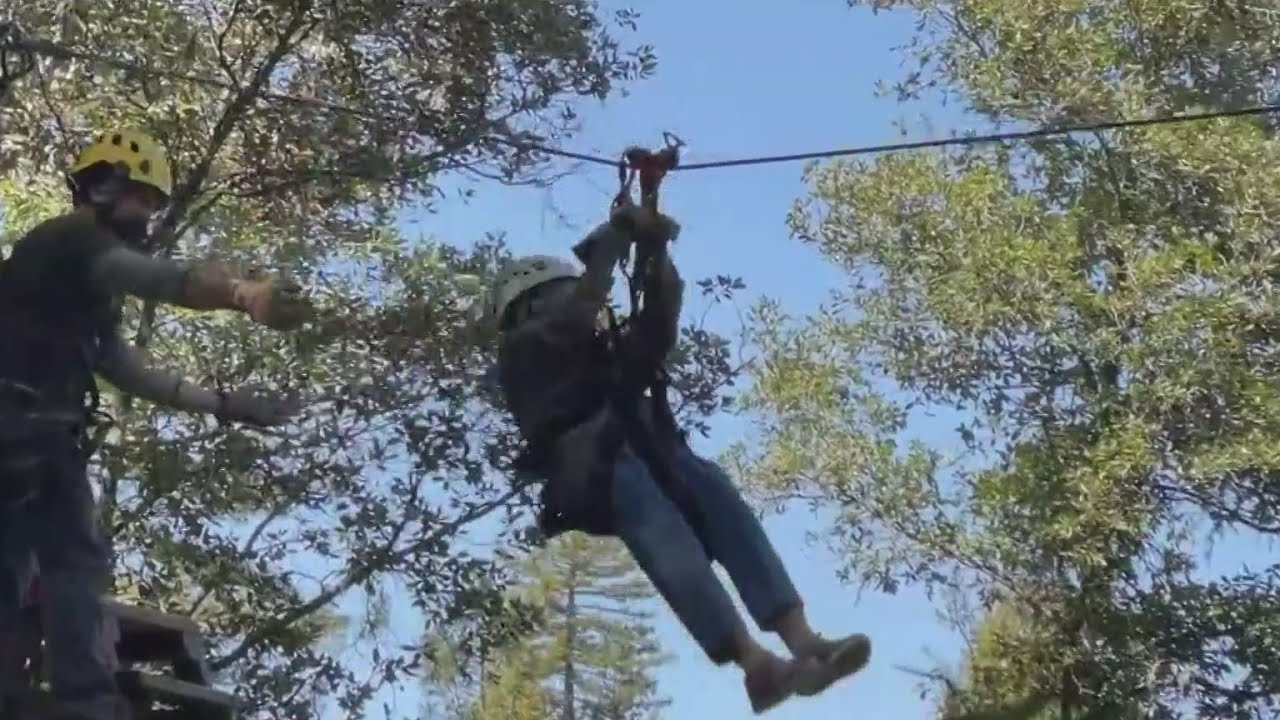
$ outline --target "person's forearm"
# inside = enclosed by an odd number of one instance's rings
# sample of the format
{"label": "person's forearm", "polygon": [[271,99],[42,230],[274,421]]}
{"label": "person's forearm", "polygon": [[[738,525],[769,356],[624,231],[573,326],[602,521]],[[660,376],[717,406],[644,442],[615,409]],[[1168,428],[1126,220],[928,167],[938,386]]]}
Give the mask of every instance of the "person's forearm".
{"label": "person's forearm", "polygon": [[615,268],[630,248],[631,238],[627,231],[618,227],[615,223],[610,222],[600,226],[575,248],[575,253],[585,265],[585,270],[575,291],[574,303],[579,304],[586,302],[601,306],[607,301],[613,286]]}
{"label": "person's forearm", "polygon": [[135,370],[133,374],[126,374],[114,378],[105,374],[106,379],[111,382],[124,393],[145,399],[163,406],[187,412],[207,414],[214,414],[220,409],[221,399],[217,393],[191,382],[179,374],[156,368],[143,367]]}
{"label": "person's forearm", "polygon": [[673,346],[678,335],[679,320],[682,310],[685,285],[668,253],[664,250],[660,253],[657,286],[658,303],[656,303],[657,319],[663,330],[663,339],[668,342],[668,347]]}
{"label": "person's forearm", "polygon": [[155,257],[117,246],[97,258],[92,269],[92,280],[110,291],[196,310],[240,309],[235,293],[236,281],[228,273],[212,265],[189,266],[167,259]]}
{"label": "person's forearm", "polygon": [[655,284],[650,295],[646,292],[644,318],[643,322],[650,327],[649,332],[656,349],[664,355],[673,347],[678,337],[680,315],[682,311],[684,284],[674,264],[663,247],[653,259],[657,266]]}
{"label": "person's forearm", "polygon": [[654,325],[665,351],[674,345],[678,332],[678,324],[683,302],[684,284],[669,254],[670,245],[680,233],[680,225],[670,217],[660,214],[655,216],[656,221],[641,230],[643,237],[640,241],[649,250],[652,270],[655,275],[653,287],[647,289],[645,304],[649,309],[647,322]]}
{"label": "person's forearm", "polygon": [[91,269],[91,281],[109,292],[177,305],[183,294],[189,269],[185,266],[170,260],[158,258],[121,247],[115,247],[103,253],[96,258]]}
{"label": "person's forearm", "polygon": [[190,412],[215,413],[220,409],[221,400],[218,394],[188,381],[179,374],[149,366],[143,356],[134,348],[117,339],[110,347],[97,372],[124,393],[135,396],[172,408]]}

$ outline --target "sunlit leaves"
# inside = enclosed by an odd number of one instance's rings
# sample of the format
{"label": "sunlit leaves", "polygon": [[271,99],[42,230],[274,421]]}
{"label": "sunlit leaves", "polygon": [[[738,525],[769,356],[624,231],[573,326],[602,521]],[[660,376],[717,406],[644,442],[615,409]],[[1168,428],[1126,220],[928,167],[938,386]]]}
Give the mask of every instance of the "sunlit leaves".
{"label": "sunlit leaves", "polygon": [[[84,59],[45,58],[0,106],[5,238],[66,207],[62,176],[77,147],[104,129],[135,126],[158,137],[173,157],[177,190],[156,234],[162,253],[223,262],[241,273],[287,272],[318,301],[320,318],[295,335],[267,333],[238,316],[128,307],[126,335],[145,343],[151,359],[211,388],[255,383],[308,397],[312,408],[297,424],[265,433],[170,412],[133,399],[107,396],[118,425],[107,434],[99,476],[105,527],[118,555],[118,587],[147,604],[195,615],[214,639],[212,662],[260,718],[317,717],[336,706],[342,716],[359,717],[371,695],[421,666],[419,647],[387,642],[385,597],[391,590],[419,628],[460,612],[491,562],[465,532],[479,525],[489,541],[514,542],[507,520],[526,521],[505,475],[514,440],[503,417],[485,404],[477,382],[486,357],[466,340],[465,297],[475,293],[452,282],[459,272],[483,274],[499,252],[487,245],[460,252],[402,236],[396,220],[409,203],[431,208],[440,173],[461,168],[527,179],[543,169],[524,153],[488,140],[525,133],[554,137],[572,127],[574,99],[601,96],[652,68],[650,53],[615,36],[619,21],[587,2],[278,2],[263,0],[24,2],[13,17],[30,36],[65,44]],[[370,669],[351,647],[378,650]]]}
{"label": "sunlit leaves", "polygon": [[[1275,341],[1279,151],[1270,120],[1249,117],[1138,129],[943,154],[905,154],[819,167],[809,174],[812,194],[791,217],[795,233],[849,273],[825,311],[799,320],[765,306],[755,333],[766,354],[748,400],[768,441],[743,458],[757,484],[837,503],[841,517],[832,530],[848,552],[849,572],[887,588],[905,580],[966,597],[982,608],[998,598],[1024,625],[988,629],[969,664],[969,692],[978,700],[1012,701],[1028,694],[1054,697],[1072,717],[1123,717],[1138,704],[1158,717],[1250,717],[1280,690],[1273,682],[1280,659],[1269,640],[1257,644],[1235,619],[1276,607],[1274,572],[1251,572],[1208,585],[1192,576],[1204,526],[1271,535],[1279,529],[1275,441],[1280,403]],[[1050,125],[1252,104],[1276,93],[1270,62],[1280,38],[1280,21],[1266,9],[1188,3],[925,1],[862,3],[917,10],[922,34],[911,46],[921,65],[900,89],[907,98],[939,88],[995,120]],[[1230,678],[1243,670],[1251,680],[1235,691]],[[1257,650],[1245,655],[1227,648],[1240,642]]]}

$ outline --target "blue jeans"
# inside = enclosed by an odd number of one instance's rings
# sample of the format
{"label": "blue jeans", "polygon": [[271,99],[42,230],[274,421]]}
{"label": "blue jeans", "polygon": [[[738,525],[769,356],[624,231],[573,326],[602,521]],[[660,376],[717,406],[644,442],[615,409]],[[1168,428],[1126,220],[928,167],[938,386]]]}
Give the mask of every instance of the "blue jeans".
{"label": "blue jeans", "polygon": [[789,576],[762,527],[724,470],[680,444],[674,454],[673,469],[686,485],[705,522],[705,547],[674,503],[664,493],[641,460],[625,451],[616,467],[612,497],[612,508],[619,536],[689,633],[714,663],[721,664],[735,660],[735,640],[746,628],[727,592],[715,574],[710,563],[718,562],[727,572],[749,613],[760,628],[771,632],[779,619],[802,603]]}
{"label": "blue jeans", "polygon": [[79,709],[88,717],[106,719],[119,717],[123,703],[114,678],[116,662],[102,642],[104,619],[100,596],[109,579],[108,551],[97,529],[94,501],[81,449],[70,434],[49,433],[53,437],[41,437],[40,446],[21,453],[0,452],[0,481],[9,485],[39,488],[33,497],[0,510],[0,582],[4,587],[0,589],[0,632],[9,640],[21,621],[21,593],[30,579],[32,554],[39,565],[41,614],[53,694],[60,704]]}

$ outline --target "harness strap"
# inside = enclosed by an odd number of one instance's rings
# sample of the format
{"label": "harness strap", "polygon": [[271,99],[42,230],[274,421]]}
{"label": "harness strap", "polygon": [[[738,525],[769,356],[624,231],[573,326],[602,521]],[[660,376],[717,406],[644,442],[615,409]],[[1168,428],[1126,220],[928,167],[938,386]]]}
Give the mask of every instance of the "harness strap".
{"label": "harness strap", "polygon": [[[677,442],[687,447],[687,437],[679,428],[670,405],[664,355],[645,352],[622,353],[611,398],[629,445],[646,466],[664,493],[677,507],[710,555],[704,514],[690,492],[687,482],[675,469],[671,451]],[[656,152],[634,147],[627,150],[619,170],[620,190],[613,204],[614,209],[630,202],[632,182],[639,181],[641,206],[657,214],[660,185],[667,174],[679,166],[679,154],[684,142],[671,133],[664,133],[665,148]],[[651,248],[638,243],[630,284],[630,312],[626,323],[633,332],[640,332],[643,326],[640,321],[643,299],[649,295],[654,279],[654,254]],[[616,348],[621,347],[623,330],[611,308],[609,312],[610,330]],[[641,416],[641,405],[647,389],[652,411],[652,426],[647,425]],[[632,336],[631,343],[644,343],[646,338]]]}
{"label": "harness strap", "polygon": [[38,469],[50,460],[50,453],[61,453],[70,450],[79,452],[87,457],[86,448],[88,417],[83,411],[55,408],[45,405],[37,391],[19,383],[0,381],[0,511],[7,512],[29,503],[39,496],[43,478]]}

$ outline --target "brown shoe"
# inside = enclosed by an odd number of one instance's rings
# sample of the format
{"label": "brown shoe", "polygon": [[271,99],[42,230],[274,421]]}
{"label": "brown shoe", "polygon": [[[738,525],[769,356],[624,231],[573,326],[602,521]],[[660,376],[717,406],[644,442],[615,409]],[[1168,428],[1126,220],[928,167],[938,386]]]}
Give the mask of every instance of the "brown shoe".
{"label": "brown shoe", "polygon": [[752,670],[744,676],[744,685],[754,714],[761,714],[775,707],[796,694],[796,684],[802,673],[801,662],[781,660],[780,658]]}
{"label": "brown shoe", "polygon": [[795,694],[805,697],[815,696],[823,692],[835,683],[860,671],[868,664],[871,653],[871,643],[867,635],[855,634],[840,640],[826,642],[806,658],[807,662],[799,665],[800,672],[795,681]]}

